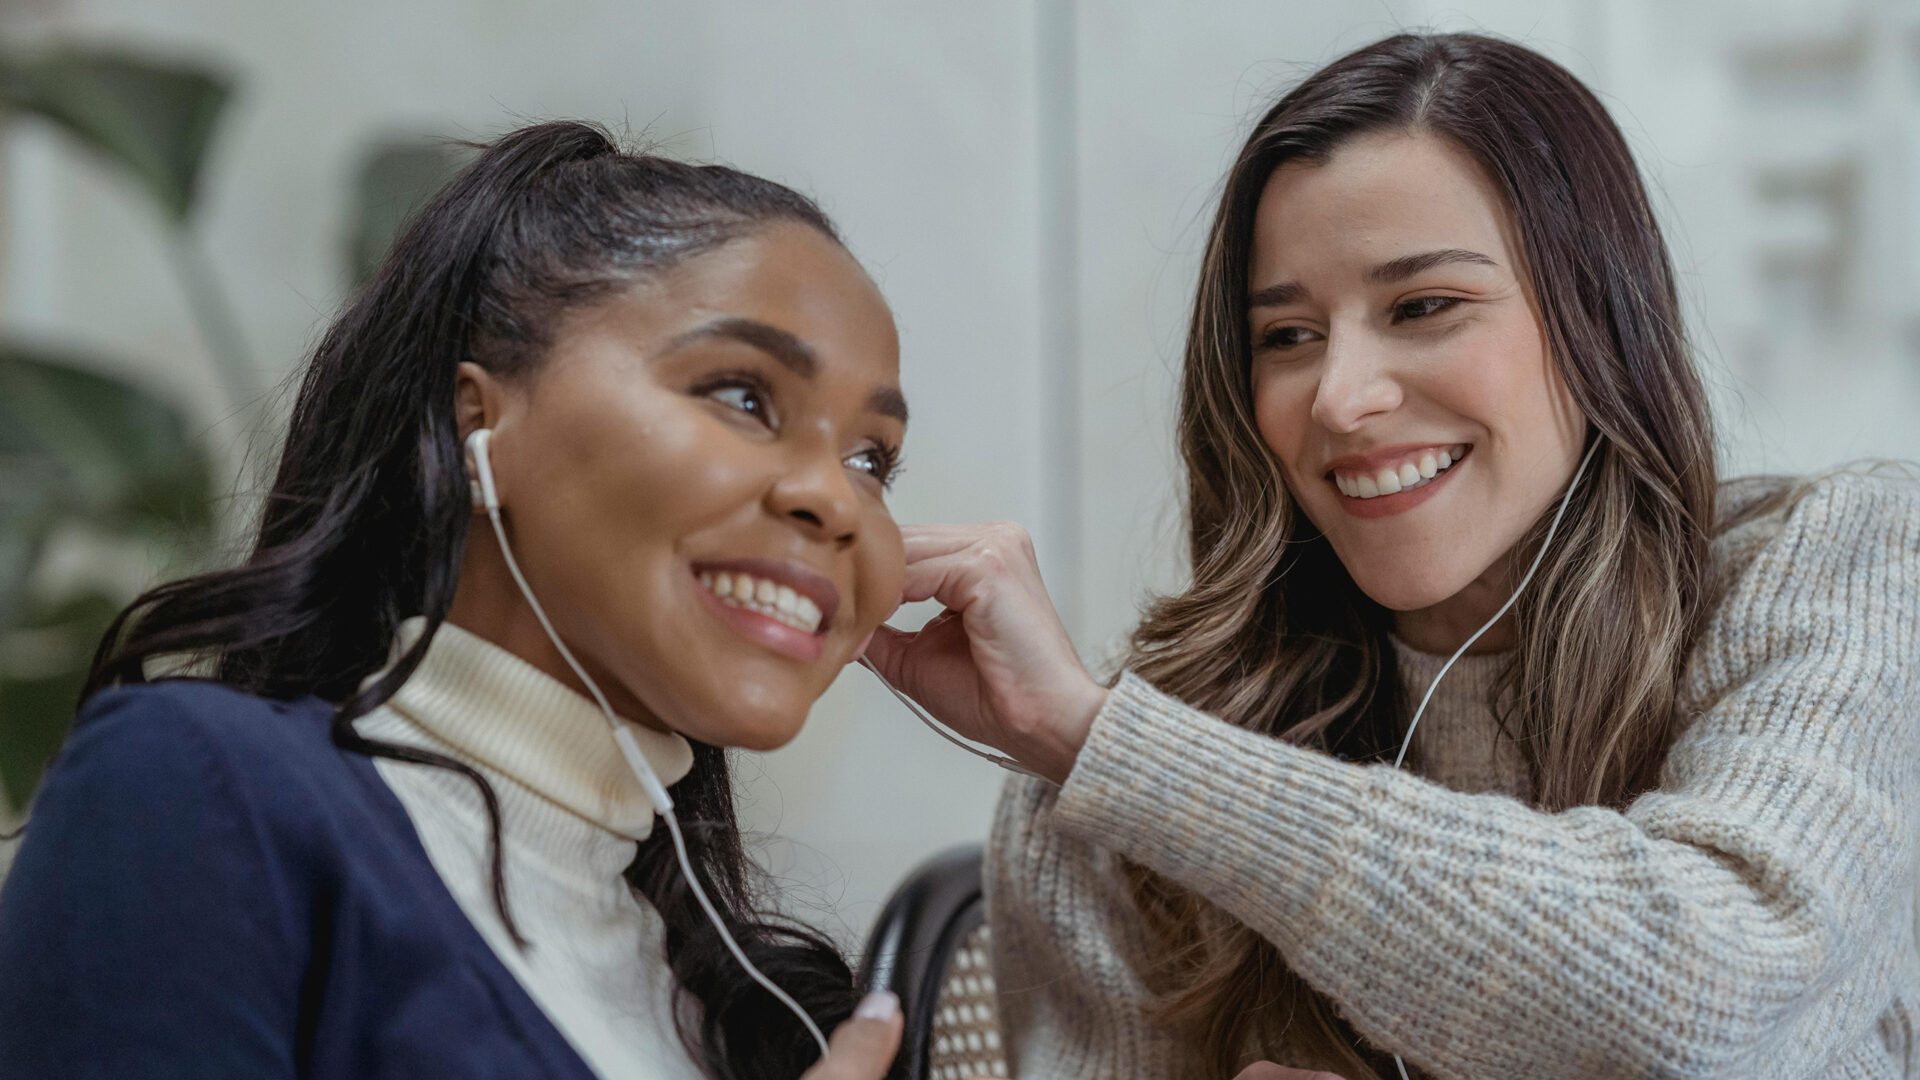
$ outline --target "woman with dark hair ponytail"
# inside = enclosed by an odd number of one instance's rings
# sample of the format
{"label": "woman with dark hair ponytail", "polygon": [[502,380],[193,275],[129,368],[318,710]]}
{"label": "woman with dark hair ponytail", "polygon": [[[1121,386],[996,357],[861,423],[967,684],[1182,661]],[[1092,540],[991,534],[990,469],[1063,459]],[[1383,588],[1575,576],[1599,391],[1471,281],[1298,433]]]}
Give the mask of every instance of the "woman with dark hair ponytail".
{"label": "woman with dark hair ponytail", "polygon": [[[888,307],[814,203],[782,186],[737,172],[621,151],[600,128],[552,122],[495,141],[422,211],[375,278],[330,329],[309,362],[252,552],[242,565],[162,585],[135,600],[102,642],[72,737],[48,776],[0,902],[0,1076],[876,1078],[887,1070],[899,1037],[898,1005],[883,995],[859,1003],[847,963],[806,928],[763,915],[735,819],[725,748],[780,746],[899,600],[903,544],[884,500],[906,427]],[[703,910],[622,739],[669,790],[698,881],[738,947],[834,1041],[825,1060],[807,1024],[745,972]]]}

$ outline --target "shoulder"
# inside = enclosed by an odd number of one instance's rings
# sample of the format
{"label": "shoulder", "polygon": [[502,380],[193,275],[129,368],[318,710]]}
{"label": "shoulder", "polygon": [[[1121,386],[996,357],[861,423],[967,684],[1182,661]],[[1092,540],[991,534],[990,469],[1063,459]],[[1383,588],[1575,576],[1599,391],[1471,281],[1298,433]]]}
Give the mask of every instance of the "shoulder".
{"label": "shoulder", "polygon": [[198,680],[167,680],[104,690],[86,701],[35,805],[39,811],[50,801],[110,790],[119,798],[176,803],[188,799],[203,806],[246,804],[317,805],[300,797],[303,791],[327,783],[344,767],[327,731],[332,707],[314,697],[286,703],[257,697],[214,682]]}
{"label": "shoulder", "polygon": [[1811,478],[1734,481],[1723,487],[1721,528],[1713,546],[1705,621],[1691,658],[1690,696],[1702,707],[1757,678],[1793,681],[1802,696],[1830,683],[1839,697],[1871,692],[1902,701],[1917,688],[1906,672],[1920,669],[1920,480],[1889,470],[1873,472],[1838,472]]}
{"label": "shoulder", "polygon": [[1888,468],[1871,471],[1841,471],[1809,477],[1747,477],[1725,482],[1720,489],[1720,513],[1711,566],[1712,591],[1722,600],[1732,591],[1781,587],[1799,590],[1824,584],[1831,586],[1873,575],[1911,576],[1920,571],[1920,475]]}

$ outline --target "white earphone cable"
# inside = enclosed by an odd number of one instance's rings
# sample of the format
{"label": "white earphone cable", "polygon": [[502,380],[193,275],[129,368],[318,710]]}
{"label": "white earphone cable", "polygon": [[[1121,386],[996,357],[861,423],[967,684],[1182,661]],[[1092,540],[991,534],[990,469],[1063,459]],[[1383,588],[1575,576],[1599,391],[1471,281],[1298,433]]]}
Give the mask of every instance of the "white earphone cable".
{"label": "white earphone cable", "polygon": [[[1512,594],[1490,619],[1471,635],[1455,650],[1430,683],[1413,715],[1394,763],[1396,769],[1401,767],[1409,750],[1416,727],[1440,682],[1460,657],[1507,613],[1530,582],[1543,560],[1570,502],[1572,496],[1590,461],[1601,445],[1597,438],[1583,457],[1566,489],[1533,560]],[[1409,1080],[1406,1066],[1397,1053],[1394,1058],[1401,1080]]]}
{"label": "white earphone cable", "polygon": [[604,695],[558,635],[517,564],[504,531],[488,458],[486,428],[468,437],[482,481],[483,502],[504,559],[512,577],[551,642],[590,693],[610,725],[617,744],[669,830],[683,876],[705,914],[735,959],[750,977],[796,1015],[819,1046],[823,1059],[828,1054],[828,1040],[815,1021],[796,1001],[753,964],[735,940],[695,874],[671,798],[634,741],[632,734],[614,713]]}
{"label": "white earphone cable", "polygon": [[993,763],[1004,769],[1051,783],[1050,779],[1021,765],[1012,759],[983,751],[962,740],[936,722],[910,697],[897,688],[885,678],[871,661],[862,655],[857,662],[875,676],[894,696],[929,728],[944,739],[963,750]]}

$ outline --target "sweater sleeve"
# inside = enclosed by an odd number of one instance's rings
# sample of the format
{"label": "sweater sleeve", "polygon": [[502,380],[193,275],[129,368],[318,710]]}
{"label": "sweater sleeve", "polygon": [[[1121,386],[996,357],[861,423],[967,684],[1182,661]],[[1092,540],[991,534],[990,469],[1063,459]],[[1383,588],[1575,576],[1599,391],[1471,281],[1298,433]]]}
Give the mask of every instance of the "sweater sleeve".
{"label": "sweater sleeve", "polygon": [[253,788],[222,757],[211,733],[164,690],[142,688],[103,693],[85,711],[34,804],[33,816],[0,898],[0,1077],[291,1079],[303,952],[288,891],[262,834],[272,826],[247,791]]}
{"label": "sweater sleeve", "polygon": [[1110,696],[1049,818],[1065,841],[1097,845],[1173,877],[1273,941],[1300,975],[1334,999],[1362,1035],[1438,1077],[1808,1076],[1846,1044],[1867,1036],[1889,1002],[1898,964],[1911,964],[1920,663],[1920,507],[1907,487],[1842,475],[1808,493],[1722,598],[1690,662],[1686,696],[1699,710],[1670,751],[1660,786],[1621,812],[1589,807],[1549,815],[1502,796],[1462,794],[1385,766],[1357,766],[1244,731],[1183,705],[1129,674]]}

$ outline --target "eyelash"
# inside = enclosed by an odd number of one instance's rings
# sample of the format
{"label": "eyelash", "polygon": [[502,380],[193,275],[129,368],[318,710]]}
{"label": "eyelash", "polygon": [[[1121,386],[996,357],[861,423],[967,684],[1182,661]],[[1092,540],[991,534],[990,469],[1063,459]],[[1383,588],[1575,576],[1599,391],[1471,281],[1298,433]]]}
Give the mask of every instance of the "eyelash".
{"label": "eyelash", "polygon": [[729,372],[717,375],[694,386],[691,391],[695,396],[714,397],[722,390],[740,390],[748,392],[758,403],[757,408],[745,408],[731,402],[722,402],[772,428],[774,424],[771,406],[772,391],[763,378],[751,372]]}
{"label": "eyelash", "polygon": [[[751,372],[730,372],[718,375],[695,386],[692,392],[698,396],[712,397],[724,390],[742,390],[748,392],[758,404],[756,408],[749,409],[727,402],[723,402],[772,429],[775,425],[772,408],[772,388],[758,375]],[[870,454],[875,460],[874,466],[867,471],[886,491],[904,470],[901,464],[901,449],[896,446],[880,444],[852,455],[848,461]]]}
{"label": "eyelash", "polygon": [[901,462],[901,451],[899,447],[885,444],[879,444],[857,453],[853,459],[868,455],[875,459],[875,466],[869,473],[880,485],[883,490],[890,490],[894,483],[905,470]]}
{"label": "eyelash", "polygon": [[[1414,319],[1430,317],[1455,307],[1464,302],[1462,298],[1449,296],[1437,295],[1408,300],[1394,307],[1394,321],[1398,322],[1410,318]],[[1408,308],[1425,307],[1419,314],[1405,314]]]}
{"label": "eyelash", "polygon": [[[1397,324],[1412,319],[1428,318],[1453,308],[1465,302],[1463,298],[1448,296],[1428,296],[1414,299],[1395,305],[1392,311],[1392,321]],[[1291,347],[1301,343],[1281,341],[1282,337],[1288,333],[1306,328],[1292,326],[1274,327],[1263,333],[1259,341],[1260,347],[1270,349],[1282,349]],[[1425,308],[1415,313],[1409,313],[1409,308]]]}

